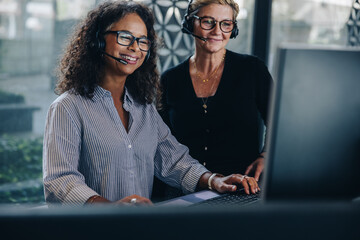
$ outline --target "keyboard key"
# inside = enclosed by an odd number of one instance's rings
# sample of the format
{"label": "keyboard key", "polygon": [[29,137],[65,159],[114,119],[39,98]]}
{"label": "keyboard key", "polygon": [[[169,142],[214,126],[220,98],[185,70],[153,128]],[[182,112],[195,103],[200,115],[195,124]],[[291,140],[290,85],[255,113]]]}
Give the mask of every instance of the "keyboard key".
{"label": "keyboard key", "polygon": [[238,192],[224,194],[220,196],[210,199],[191,205],[192,206],[211,206],[218,205],[216,206],[225,205],[223,206],[230,205],[237,205],[239,206],[248,204],[259,200],[260,198],[260,192],[253,194],[248,195],[243,191],[236,191]]}

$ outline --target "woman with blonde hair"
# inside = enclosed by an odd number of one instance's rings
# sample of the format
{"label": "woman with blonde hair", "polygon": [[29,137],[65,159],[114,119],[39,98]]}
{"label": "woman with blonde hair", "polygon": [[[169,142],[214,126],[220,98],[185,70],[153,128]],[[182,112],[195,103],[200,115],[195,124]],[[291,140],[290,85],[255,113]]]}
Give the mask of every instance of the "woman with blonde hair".
{"label": "woman with blonde hair", "polygon": [[265,149],[261,145],[259,137],[261,133],[259,126],[259,116],[267,123],[269,95],[272,83],[272,79],[264,63],[256,57],[248,55],[235,53],[226,49],[229,39],[237,36],[239,31],[236,20],[239,10],[238,4],[232,0],[195,0],[190,2],[182,24],[182,32],[193,35],[195,42],[195,53],[185,61],[163,73],[161,79],[163,94],[161,115],[179,142],[189,147],[190,155],[212,171],[224,173],[239,172],[245,174],[252,174],[258,181],[264,166]]}

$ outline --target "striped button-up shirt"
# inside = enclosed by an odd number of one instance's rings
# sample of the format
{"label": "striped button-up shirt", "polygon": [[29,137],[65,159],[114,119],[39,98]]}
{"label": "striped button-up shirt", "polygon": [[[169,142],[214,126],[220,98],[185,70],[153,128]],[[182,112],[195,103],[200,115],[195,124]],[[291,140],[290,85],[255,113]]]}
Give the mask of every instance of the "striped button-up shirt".
{"label": "striped button-up shirt", "polygon": [[59,203],[84,204],[92,195],[100,195],[111,201],[115,201],[134,194],[150,198],[153,184],[153,175],[170,185],[180,188],[186,193],[194,191],[201,175],[209,171],[189,155],[188,148],[177,141],[159,115],[153,104],[140,104],[125,90],[123,108],[129,112],[129,132],[126,131],[116,109],[110,92],[98,86],[92,99],[68,92],[64,93],[53,102],[49,109],[45,129],[43,153],[43,171],[45,198],[48,203]]}

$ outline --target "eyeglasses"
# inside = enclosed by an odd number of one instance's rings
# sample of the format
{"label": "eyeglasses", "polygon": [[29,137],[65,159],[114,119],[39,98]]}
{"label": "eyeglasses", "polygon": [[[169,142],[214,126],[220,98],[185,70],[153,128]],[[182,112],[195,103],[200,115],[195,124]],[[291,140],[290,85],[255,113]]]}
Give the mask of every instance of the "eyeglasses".
{"label": "eyeglasses", "polygon": [[[200,27],[205,30],[209,30],[213,29],[218,21],[211,17],[201,17],[194,15],[193,17],[199,20],[200,22]],[[228,33],[232,31],[233,30],[236,23],[236,21],[228,20],[221,20],[223,21],[219,21],[220,28],[224,33]]]}
{"label": "eyeglasses", "polygon": [[151,45],[151,41],[148,38],[144,37],[139,37],[139,38],[134,36],[128,32],[126,31],[107,31],[103,34],[108,34],[110,33],[117,34],[117,43],[124,46],[129,46],[133,44],[136,40],[140,50],[145,52],[149,51]]}

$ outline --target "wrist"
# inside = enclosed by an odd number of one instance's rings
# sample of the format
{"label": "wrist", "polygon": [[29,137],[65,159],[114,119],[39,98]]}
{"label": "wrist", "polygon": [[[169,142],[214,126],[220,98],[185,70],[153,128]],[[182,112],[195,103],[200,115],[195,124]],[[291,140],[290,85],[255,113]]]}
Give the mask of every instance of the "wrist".
{"label": "wrist", "polygon": [[99,195],[93,195],[95,196],[91,196],[85,203],[86,204],[104,203],[109,203],[110,201],[105,198],[104,198]]}
{"label": "wrist", "polygon": [[223,175],[217,173],[213,173],[208,179],[207,184],[208,182],[208,189],[213,190],[214,188],[213,189],[212,184],[214,180],[214,178],[219,177],[223,177]]}
{"label": "wrist", "polygon": [[100,197],[99,195],[93,195],[95,196],[91,196],[86,202],[86,204],[93,204],[97,198],[101,198]]}

